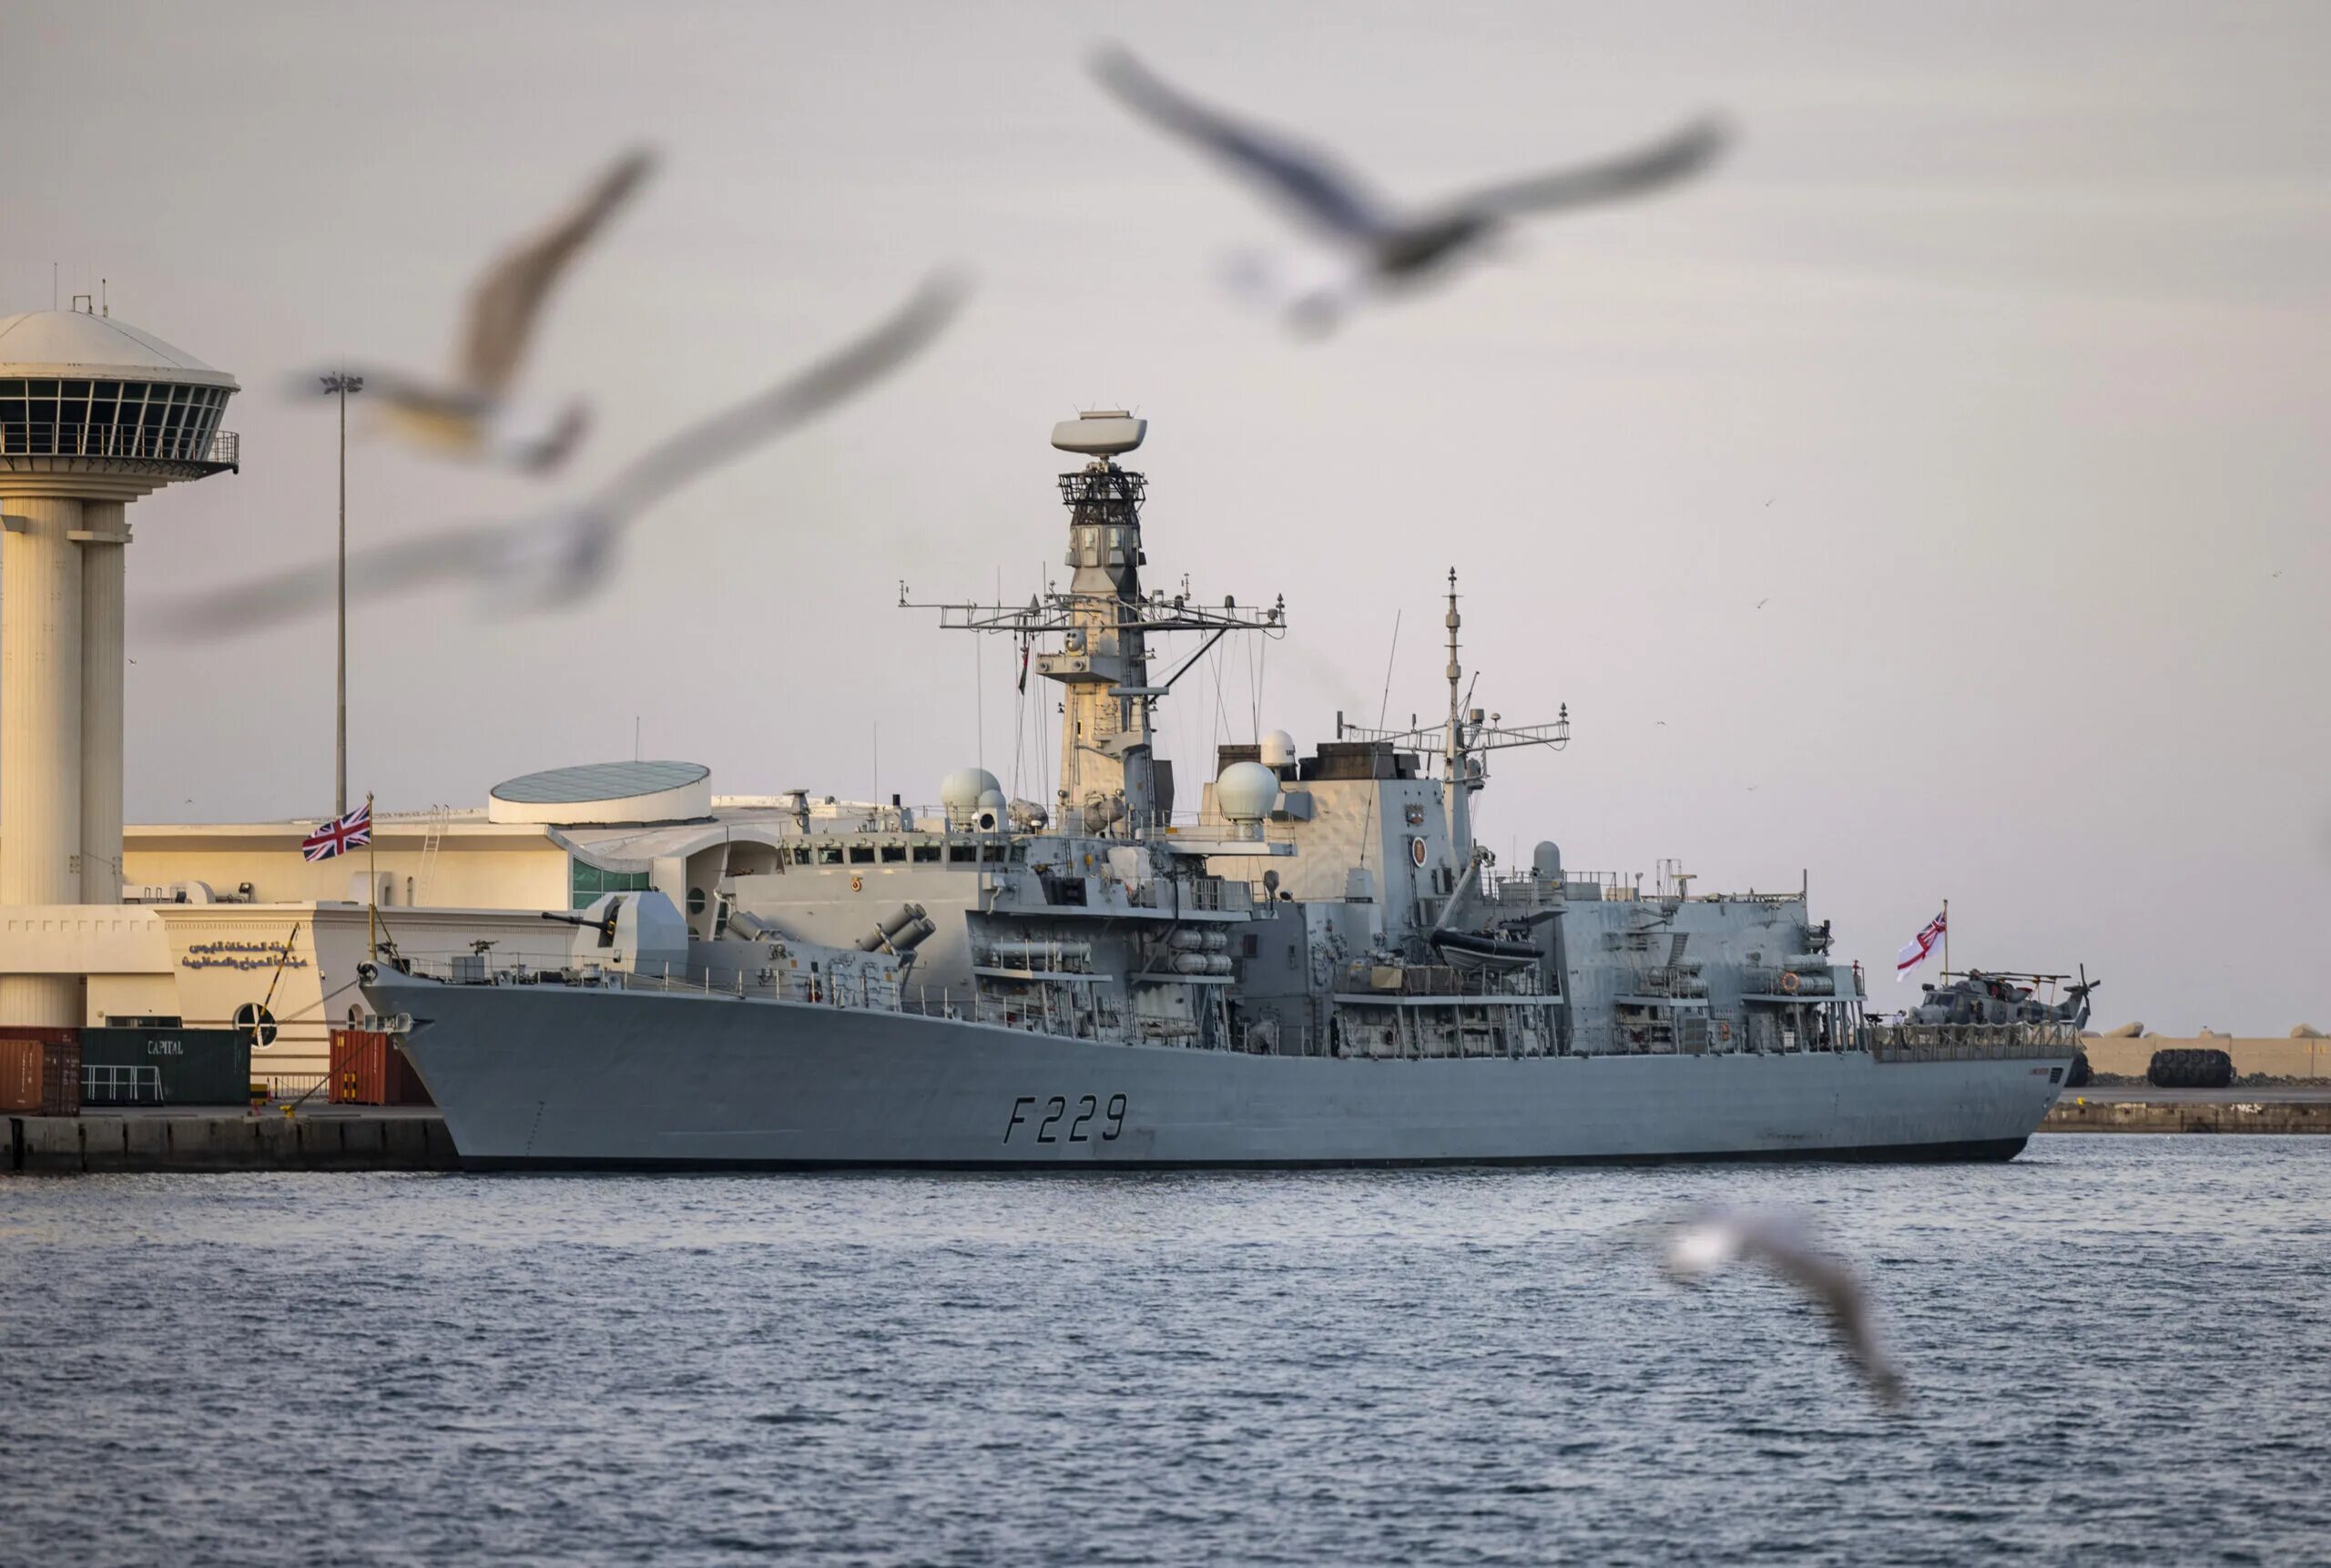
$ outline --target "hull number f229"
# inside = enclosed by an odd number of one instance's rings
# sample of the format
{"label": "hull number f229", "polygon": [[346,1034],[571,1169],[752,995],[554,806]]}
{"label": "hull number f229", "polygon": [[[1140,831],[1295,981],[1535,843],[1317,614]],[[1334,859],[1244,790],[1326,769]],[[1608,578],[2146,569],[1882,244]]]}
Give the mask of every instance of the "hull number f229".
{"label": "hull number f229", "polygon": [[1019,1096],[1015,1101],[1002,1140],[1008,1145],[1015,1140],[1044,1144],[1114,1141],[1121,1135],[1128,1100],[1123,1093],[1109,1096],[1104,1104],[1096,1096],[1089,1094],[1076,1096]]}

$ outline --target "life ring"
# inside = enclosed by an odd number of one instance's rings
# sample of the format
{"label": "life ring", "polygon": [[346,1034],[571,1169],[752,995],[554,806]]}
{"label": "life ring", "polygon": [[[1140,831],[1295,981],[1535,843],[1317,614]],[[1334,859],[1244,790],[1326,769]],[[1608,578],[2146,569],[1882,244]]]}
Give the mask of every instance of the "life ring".
{"label": "life ring", "polygon": [[1786,994],[1795,995],[1799,992],[1801,983],[1798,975],[1794,971],[1783,972],[1780,978],[1780,988]]}
{"label": "life ring", "polygon": [[850,878],[850,890],[854,892],[862,891],[862,875],[853,873]]}
{"label": "life ring", "polygon": [[1411,859],[1414,865],[1420,868],[1425,867],[1428,860],[1428,848],[1426,840],[1421,836],[1412,836],[1410,840]]}

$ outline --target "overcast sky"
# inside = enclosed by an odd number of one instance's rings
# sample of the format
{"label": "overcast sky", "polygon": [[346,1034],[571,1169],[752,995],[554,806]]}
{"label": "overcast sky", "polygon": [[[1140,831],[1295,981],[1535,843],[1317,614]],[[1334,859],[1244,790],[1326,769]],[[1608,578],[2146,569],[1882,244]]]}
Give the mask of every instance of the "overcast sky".
{"label": "overcast sky", "polygon": [[[593,400],[599,423],[565,476],[545,483],[439,466],[374,439],[351,452],[354,540],[536,505],[870,322],[937,262],[973,268],[980,291],[934,352],[860,404],[684,492],[636,535],[616,589],[585,611],[516,620],[459,593],[363,610],[352,622],[352,784],[392,809],[478,802],[499,778],[633,752],[709,762],[718,789],[933,797],[944,770],[977,759],[1014,782],[1008,656],[894,606],[901,576],[921,598],[1032,592],[1064,543],[1047,428],[1080,406],[1128,403],[1149,417],[1151,581],[1288,604],[1292,635],[1252,658],[1200,666],[1160,715],[1190,803],[1214,738],[1280,726],[1313,744],[1334,717],[1437,711],[1441,575],[1460,570],[1478,704],[1528,723],[1571,705],[1572,748],[1498,756],[1478,826],[1501,855],[1552,837],[1573,868],[1634,871],[1675,855],[1711,888],[1809,884],[1847,952],[1877,968],[1949,898],[1956,963],[2101,973],[2100,1022],[2279,1033],[2303,1018],[2331,1027],[2331,121],[2321,95],[2331,15],[2322,5],[804,5],[526,7],[404,3],[389,8],[16,5],[0,25],[0,313],[108,281],[115,313],[238,375],[246,468],[133,509],[127,806],[132,821],[320,815],[331,803],[332,662],[329,620],[209,647],[167,645],[137,623],[161,594],[329,552],[334,471],[330,413],[280,399],[282,378],[318,361],[444,364],[471,270],[635,138],[661,148],[665,168],[555,300],[526,390]],[[1081,62],[1107,36],[1202,95],[1302,130],[1397,194],[1422,198],[1627,145],[1717,107],[1743,138],[1710,178],[1673,196],[1535,224],[1459,285],[1369,315],[1324,345],[1291,341],[1216,289],[1221,256],[1291,239],[1273,211],[1104,97]]]}

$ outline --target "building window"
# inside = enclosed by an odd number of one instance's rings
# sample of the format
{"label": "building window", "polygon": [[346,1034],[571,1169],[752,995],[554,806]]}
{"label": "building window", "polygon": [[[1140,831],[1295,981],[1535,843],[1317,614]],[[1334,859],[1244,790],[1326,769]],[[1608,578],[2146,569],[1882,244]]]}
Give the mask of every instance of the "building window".
{"label": "building window", "polygon": [[570,881],[571,908],[578,910],[586,908],[606,893],[646,891],[651,888],[649,874],[645,872],[621,872],[606,871],[577,857],[570,857]]}
{"label": "building window", "polygon": [[687,914],[692,918],[701,916],[708,906],[708,901],[706,892],[701,888],[692,888],[687,891]]}

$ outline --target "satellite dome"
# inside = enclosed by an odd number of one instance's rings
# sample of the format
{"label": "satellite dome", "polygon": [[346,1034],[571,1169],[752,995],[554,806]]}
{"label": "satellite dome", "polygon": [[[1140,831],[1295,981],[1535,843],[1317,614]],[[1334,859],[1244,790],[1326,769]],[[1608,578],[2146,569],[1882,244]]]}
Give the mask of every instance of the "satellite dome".
{"label": "satellite dome", "polygon": [[1261,737],[1259,744],[1259,759],[1263,765],[1277,769],[1293,766],[1297,759],[1297,748],[1291,734],[1282,729],[1276,729]]}
{"label": "satellite dome", "polygon": [[1557,882],[1563,880],[1562,857],[1559,846],[1551,840],[1536,843],[1532,852],[1532,873],[1538,881],[1545,882]]}
{"label": "satellite dome", "polygon": [[1215,781],[1216,806],[1227,821],[1240,824],[1257,823],[1267,818],[1280,790],[1280,780],[1271,769],[1257,762],[1240,761],[1225,768]]}

